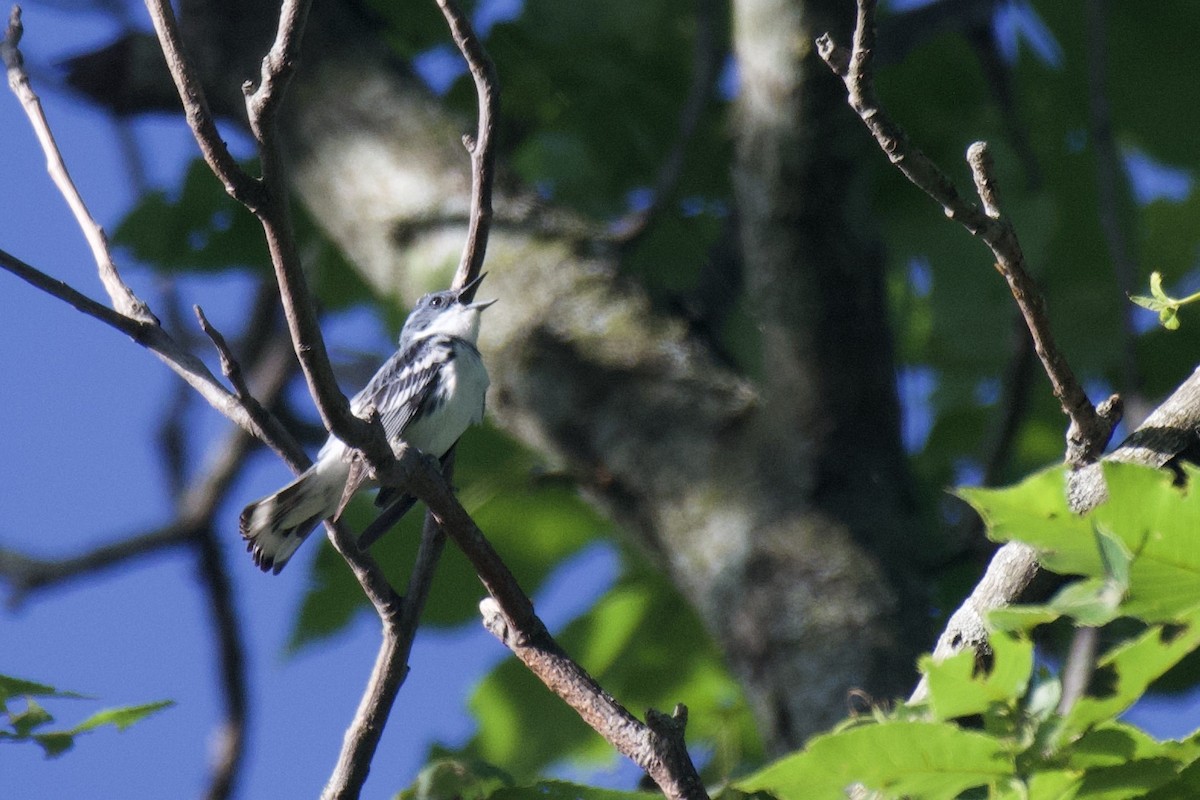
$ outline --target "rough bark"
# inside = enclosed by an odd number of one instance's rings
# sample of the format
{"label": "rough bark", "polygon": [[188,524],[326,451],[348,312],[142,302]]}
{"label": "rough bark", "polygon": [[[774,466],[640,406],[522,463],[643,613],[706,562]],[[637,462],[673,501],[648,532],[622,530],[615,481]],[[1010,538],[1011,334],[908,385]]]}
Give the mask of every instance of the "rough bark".
{"label": "rough bark", "polygon": [[[760,387],[730,369],[678,320],[653,308],[644,290],[619,274],[618,253],[571,216],[540,205],[531,193],[510,185],[499,191],[487,265],[489,292],[500,298],[480,339],[494,381],[489,406],[496,423],[573,475],[584,490],[660,561],[715,634],[748,692],[770,747],[783,750],[845,715],[850,692],[860,688],[881,699],[900,693],[915,679],[911,655],[925,638],[908,591],[913,508],[899,439],[893,363],[883,295],[882,255],[867,225],[857,161],[867,151],[835,83],[808,45],[817,31],[846,29],[846,20],[808,17],[810,8],[832,18],[840,4],[749,0],[735,4],[736,48],[747,62],[738,117],[737,199],[751,295],[762,322],[767,378]],[[469,163],[459,139],[469,126],[452,117],[355,24],[336,17],[342,7],[316,4],[304,61],[281,120],[288,170],[299,197],[378,291],[407,299],[447,279],[459,257],[468,203]],[[253,36],[232,37],[209,16],[224,12],[216,5],[185,3],[183,19],[217,82],[239,87],[265,46]]]}

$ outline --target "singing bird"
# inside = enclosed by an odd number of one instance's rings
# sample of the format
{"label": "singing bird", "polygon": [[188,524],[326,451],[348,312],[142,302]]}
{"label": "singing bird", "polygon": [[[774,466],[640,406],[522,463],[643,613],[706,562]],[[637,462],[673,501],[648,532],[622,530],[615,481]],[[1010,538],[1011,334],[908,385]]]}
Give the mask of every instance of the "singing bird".
{"label": "singing bird", "polygon": [[[364,388],[349,401],[352,411],[361,415],[370,407],[377,409],[389,441],[397,451],[402,442],[440,459],[457,441],[469,425],[482,421],[489,378],[476,346],[482,311],[496,301],[471,302],[467,299],[485,276],[481,275],[461,289],[430,293],[421,298],[407,318],[400,335],[397,350],[379,369]],[[281,490],[247,505],[240,517],[240,529],[257,566],[277,574],[319,523],[337,515],[351,470],[350,448],[332,434],[321,448],[313,465]]]}

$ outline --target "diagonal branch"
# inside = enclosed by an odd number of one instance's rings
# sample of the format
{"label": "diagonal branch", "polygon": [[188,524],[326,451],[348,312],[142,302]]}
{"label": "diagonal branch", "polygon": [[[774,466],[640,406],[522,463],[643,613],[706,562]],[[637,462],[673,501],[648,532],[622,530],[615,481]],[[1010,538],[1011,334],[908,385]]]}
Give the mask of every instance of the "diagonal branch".
{"label": "diagonal branch", "polygon": [[351,445],[367,451],[372,457],[386,459],[390,454],[381,426],[355,417],[334,376],[292,233],[287,194],[274,135],[275,114],[296,63],[298,46],[309,3],[305,0],[288,0],[283,4],[276,39],[264,60],[258,87],[246,90],[250,127],[259,147],[262,179],[251,178],[235,163],[222,143],[198,76],[186,54],[175,16],[168,0],[147,0],[147,6],[190,125],[206,161],[231,195],[254,213],[262,226],[279,286],[283,306],[296,354],[325,427]]}
{"label": "diagonal branch", "polygon": [[707,798],[707,794],[686,749],[684,738],[686,710],[680,707],[672,717],[651,710],[644,725],[607,693],[555,643],[513,575],[462,506],[440,473],[437,461],[404,446],[401,451],[391,476],[383,476],[390,485],[404,485],[427,505],[441,529],[467,557],[491,597],[480,604],[485,626],[512,650],[545,685],[567,703],[612,746],[647,771],[666,795],[674,800]]}
{"label": "diagonal branch", "polygon": [[[858,0],[852,49],[849,53],[826,34],[817,39],[818,51],[832,71],[844,80],[850,104],[895,166],[913,183],[940,204],[948,217],[960,223],[990,248],[1029,329],[1035,349],[1052,384],[1053,391],[1069,419],[1066,460],[1078,474],[1098,461],[1122,412],[1120,397],[1114,395],[1098,407],[1093,406],[1052,336],[1043,298],[1026,267],[1025,258],[1013,225],[1003,214],[989,150],[985,142],[974,142],[966,152],[980,206],[961,197],[945,173],[916,147],[882,109],[874,92],[872,62],[875,45],[875,0]],[[951,618],[935,649],[934,657],[940,659],[969,647],[981,652],[986,646],[986,615],[989,610],[1014,602],[1041,572],[1033,548],[1014,542],[998,550],[978,586]],[[922,680],[911,699],[920,700],[928,690]]]}
{"label": "diagonal branch", "polygon": [[940,204],[948,217],[959,223],[988,246],[1022,313],[1055,394],[1071,423],[1067,438],[1067,462],[1076,467],[1097,461],[1120,417],[1119,398],[1111,397],[1099,410],[1093,406],[1053,338],[1041,294],[1025,266],[1025,258],[1013,225],[1001,212],[990,157],[985,143],[975,143],[967,153],[982,207],[964,199],[944,172],[909,140],[904,132],[883,110],[874,91],[872,62],[875,45],[875,0],[859,0],[852,50],[848,52],[825,33],[816,41],[821,57],[846,85],[849,102],[891,161],[910,181]]}
{"label": "diagonal branch", "polygon": [[292,436],[275,420],[264,427],[239,399],[225,388],[199,359],[175,340],[157,322],[139,321],[96,302],[64,282],[51,277],[5,251],[0,250],[0,267],[50,295],[59,298],[83,313],[129,336],[138,344],[150,351],[194,389],[218,412],[270,447],[294,468],[301,469],[307,465],[307,456]]}
{"label": "diagonal branch", "polygon": [[68,204],[88,242],[98,267],[99,276],[115,309],[125,316],[143,323],[158,324],[157,320],[143,301],[139,299],[121,277],[111,257],[104,232],[91,215],[68,172],[37,95],[33,90],[23,64],[23,58],[18,48],[23,32],[20,7],[15,5],[11,12],[4,40],[0,45],[0,51],[7,69],[9,86],[24,108],[46,157],[49,174]]}
{"label": "diagonal branch", "polygon": [[[427,512],[417,557],[413,565],[404,602],[388,608],[389,613],[398,607],[397,614],[384,614],[384,635],[376,662],[353,721],[346,732],[337,764],[324,790],[323,798],[357,797],[366,778],[369,767],[396,696],[408,672],[408,659],[436,568],[444,547],[445,536],[433,515]],[[438,0],[455,42],[468,65],[476,87],[479,109],[476,135],[462,138],[471,160],[472,180],[471,210],[467,238],[452,285],[460,288],[476,278],[482,268],[493,214],[491,199],[495,173],[494,134],[499,112],[499,89],[495,69],[466,15],[453,0]],[[385,509],[371,527],[382,532],[399,519],[393,508]],[[445,456],[444,479],[449,482],[453,474],[454,448]],[[363,536],[378,536],[369,529]]]}

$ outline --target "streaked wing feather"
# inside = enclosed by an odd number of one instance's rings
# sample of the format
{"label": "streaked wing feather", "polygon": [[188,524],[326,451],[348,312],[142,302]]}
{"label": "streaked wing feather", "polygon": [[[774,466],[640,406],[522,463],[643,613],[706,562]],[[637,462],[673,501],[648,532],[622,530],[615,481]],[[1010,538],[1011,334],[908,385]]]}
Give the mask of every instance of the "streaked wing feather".
{"label": "streaked wing feather", "polygon": [[452,349],[446,344],[431,338],[419,339],[406,351],[396,353],[384,364],[367,385],[351,401],[351,407],[357,414],[371,404],[377,409],[389,440],[393,440],[401,435],[436,383],[437,372],[444,363],[453,357]]}

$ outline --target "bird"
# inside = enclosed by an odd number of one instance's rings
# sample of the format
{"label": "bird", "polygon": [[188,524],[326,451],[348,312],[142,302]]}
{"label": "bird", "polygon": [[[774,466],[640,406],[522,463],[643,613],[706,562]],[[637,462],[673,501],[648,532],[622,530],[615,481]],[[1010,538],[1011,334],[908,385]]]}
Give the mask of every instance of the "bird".
{"label": "bird", "polygon": [[[483,274],[461,288],[427,294],[418,301],[402,326],[396,351],[350,401],[351,411],[361,416],[374,407],[395,452],[405,443],[428,455],[442,459],[470,425],[482,422],[489,377],[476,345],[482,312],[496,301],[470,302]],[[257,567],[278,574],[307,537],[323,520],[336,518],[344,504],[343,495],[351,475],[351,448],[331,434],[309,468],[282,489],[247,505],[239,517],[240,532]],[[397,493],[381,491],[380,500],[391,499]]]}

